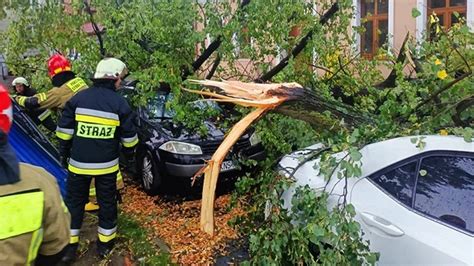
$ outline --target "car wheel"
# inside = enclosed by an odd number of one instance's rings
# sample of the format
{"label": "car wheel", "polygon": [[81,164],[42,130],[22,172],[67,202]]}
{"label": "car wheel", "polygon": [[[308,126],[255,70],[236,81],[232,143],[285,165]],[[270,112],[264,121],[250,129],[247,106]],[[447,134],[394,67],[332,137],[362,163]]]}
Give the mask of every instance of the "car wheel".
{"label": "car wheel", "polygon": [[155,195],[157,194],[162,182],[162,179],[157,167],[156,163],[153,159],[153,157],[150,151],[146,151],[144,155],[140,157],[141,159],[139,163],[140,173],[140,177],[143,189],[147,194],[151,195]]}

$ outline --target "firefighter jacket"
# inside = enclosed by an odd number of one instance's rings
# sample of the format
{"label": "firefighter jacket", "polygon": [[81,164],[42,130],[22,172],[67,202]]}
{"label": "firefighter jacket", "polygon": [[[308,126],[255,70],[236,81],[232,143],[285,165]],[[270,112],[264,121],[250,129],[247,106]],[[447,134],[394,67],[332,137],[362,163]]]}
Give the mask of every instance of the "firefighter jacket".
{"label": "firefighter jacket", "polygon": [[[43,124],[50,130],[55,130],[56,126],[51,116],[51,111],[48,109],[43,110],[33,109],[25,109],[25,113],[31,118],[36,125]],[[28,87],[25,87],[25,89],[22,94],[18,94],[18,96],[30,97],[36,95],[37,93],[36,89]],[[54,129],[51,127],[54,126]]]}
{"label": "firefighter jacket", "polygon": [[104,84],[98,83],[92,87],[76,94],[66,105],[58,124],[56,135],[61,139],[60,148],[61,157],[69,157],[68,171],[77,174],[97,176],[112,173],[119,170],[119,158],[120,142],[125,149],[133,148],[138,142],[137,132],[133,120],[133,114],[131,109],[125,99],[115,92],[115,87],[111,84]]}
{"label": "firefighter jacket", "polygon": [[56,111],[61,111],[64,107],[66,102],[73,96],[78,92],[88,87],[83,79],[77,77],[70,80],[61,86],[59,87],[54,87],[50,90],[46,92],[36,94],[30,97],[22,96],[18,96],[15,98],[19,105],[27,109],[52,109]]}
{"label": "firefighter jacket", "polygon": [[[43,169],[27,164],[18,164],[8,144],[0,146],[0,158],[9,158],[0,162],[0,185],[0,230],[0,265],[27,265],[34,264],[35,260],[43,256],[52,256],[60,253],[69,242],[70,234],[70,216],[61,198],[55,178]],[[19,173],[10,169],[19,169]]]}

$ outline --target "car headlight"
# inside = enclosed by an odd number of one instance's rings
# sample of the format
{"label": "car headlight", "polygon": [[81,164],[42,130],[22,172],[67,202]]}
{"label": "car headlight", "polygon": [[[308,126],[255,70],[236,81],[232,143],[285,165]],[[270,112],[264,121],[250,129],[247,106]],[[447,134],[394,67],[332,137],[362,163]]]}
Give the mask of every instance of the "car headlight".
{"label": "car headlight", "polygon": [[261,141],[261,140],[257,133],[253,133],[250,137],[250,142],[251,146],[254,146],[262,142]]}
{"label": "car headlight", "polygon": [[200,146],[192,144],[175,141],[168,141],[160,146],[159,149],[170,152],[171,153],[189,155],[201,155],[202,153]]}

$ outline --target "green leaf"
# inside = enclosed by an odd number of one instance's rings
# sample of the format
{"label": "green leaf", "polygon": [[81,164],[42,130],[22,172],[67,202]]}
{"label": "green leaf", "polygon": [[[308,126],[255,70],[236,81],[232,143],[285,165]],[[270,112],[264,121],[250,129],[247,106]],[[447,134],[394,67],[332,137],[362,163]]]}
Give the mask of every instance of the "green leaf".
{"label": "green leaf", "polygon": [[355,149],[350,152],[350,157],[355,161],[360,161],[361,157],[362,159],[362,154],[357,150]]}
{"label": "green leaf", "polygon": [[413,8],[412,11],[412,17],[415,18],[421,15],[421,13],[417,8]]}
{"label": "green leaf", "polygon": [[463,134],[463,137],[466,142],[471,143],[472,141],[473,135],[473,131],[465,130]]}

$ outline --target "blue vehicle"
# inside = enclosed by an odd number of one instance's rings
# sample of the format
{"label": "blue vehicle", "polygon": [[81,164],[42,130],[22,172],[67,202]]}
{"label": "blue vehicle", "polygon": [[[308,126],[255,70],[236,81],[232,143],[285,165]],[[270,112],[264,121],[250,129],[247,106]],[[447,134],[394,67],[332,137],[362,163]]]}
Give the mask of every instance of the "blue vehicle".
{"label": "blue vehicle", "polygon": [[14,120],[9,136],[9,141],[17,156],[19,161],[27,163],[44,168],[56,178],[63,197],[65,196],[65,187],[67,174],[66,170],[62,167],[59,161],[59,154],[57,150],[45,135],[41,132],[30,118],[25,114],[22,111],[18,105],[15,103],[13,104]]}

